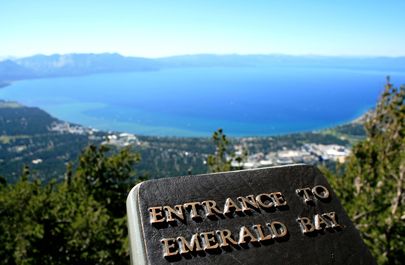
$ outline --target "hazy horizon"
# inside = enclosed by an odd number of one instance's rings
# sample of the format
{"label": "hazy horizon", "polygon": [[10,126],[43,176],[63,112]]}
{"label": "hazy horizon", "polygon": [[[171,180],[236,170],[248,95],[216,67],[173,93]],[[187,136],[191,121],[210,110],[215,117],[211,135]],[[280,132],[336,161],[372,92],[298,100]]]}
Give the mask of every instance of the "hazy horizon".
{"label": "hazy horizon", "polygon": [[19,59],[37,56],[54,56],[77,55],[93,55],[114,54],[125,57],[133,57],[149,59],[159,59],[175,57],[190,56],[270,56],[303,57],[308,57],[306,58],[315,57],[342,58],[351,58],[355,59],[370,58],[401,58],[405,57],[405,55],[337,55],[315,54],[297,54],[275,53],[237,53],[207,53],[181,54],[176,54],[164,56],[155,57],[151,56],[133,55],[124,54],[119,52],[74,52],[70,53],[35,53],[24,56],[18,56],[12,55],[0,56],[0,60],[4,60],[11,59],[9,60]]}

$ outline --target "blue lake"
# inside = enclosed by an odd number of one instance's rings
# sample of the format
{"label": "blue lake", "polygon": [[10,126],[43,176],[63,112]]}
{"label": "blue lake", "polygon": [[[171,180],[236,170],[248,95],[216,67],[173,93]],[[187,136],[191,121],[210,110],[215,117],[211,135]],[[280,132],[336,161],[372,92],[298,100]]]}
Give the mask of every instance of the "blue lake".
{"label": "blue lake", "polygon": [[211,68],[189,68],[167,69],[158,71],[102,74],[75,77],[43,79],[20,81],[0,90],[0,99],[17,101],[26,105],[39,107],[60,119],[99,129],[130,132],[136,134],[170,136],[209,136],[218,128],[223,128],[226,134],[234,136],[261,136],[313,130],[329,127],[349,121],[359,116],[374,106],[385,85],[385,75],[391,75],[393,84],[405,84],[405,73],[318,68],[263,68],[247,67],[223,68],[213,67]]}

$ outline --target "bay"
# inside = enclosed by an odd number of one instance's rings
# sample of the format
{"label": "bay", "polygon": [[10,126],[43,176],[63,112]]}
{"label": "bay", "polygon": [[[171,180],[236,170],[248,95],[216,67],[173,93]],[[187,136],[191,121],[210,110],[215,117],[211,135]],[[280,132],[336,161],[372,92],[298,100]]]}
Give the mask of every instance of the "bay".
{"label": "bay", "polygon": [[207,68],[179,68],[145,72],[113,73],[71,77],[52,78],[18,81],[7,87],[0,90],[0,99],[17,101],[25,105],[40,107],[59,119],[103,130],[128,132],[137,134],[163,136],[209,136],[218,128],[223,128],[226,134],[233,136],[263,136],[315,130],[330,127],[353,120],[374,106],[383,89],[386,75],[392,75],[392,82],[398,85],[405,83],[405,73],[327,68],[217,67]]}

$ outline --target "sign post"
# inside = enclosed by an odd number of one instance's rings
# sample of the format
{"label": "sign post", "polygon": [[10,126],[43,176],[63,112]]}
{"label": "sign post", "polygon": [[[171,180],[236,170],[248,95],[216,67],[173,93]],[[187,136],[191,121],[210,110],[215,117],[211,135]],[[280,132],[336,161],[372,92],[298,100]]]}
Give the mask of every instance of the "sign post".
{"label": "sign post", "polygon": [[190,264],[376,264],[324,176],[314,166],[300,165],[288,166],[181,177],[146,181],[134,187],[128,196],[127,203],[128,220],[131,254],[131,264],[141,265]]}

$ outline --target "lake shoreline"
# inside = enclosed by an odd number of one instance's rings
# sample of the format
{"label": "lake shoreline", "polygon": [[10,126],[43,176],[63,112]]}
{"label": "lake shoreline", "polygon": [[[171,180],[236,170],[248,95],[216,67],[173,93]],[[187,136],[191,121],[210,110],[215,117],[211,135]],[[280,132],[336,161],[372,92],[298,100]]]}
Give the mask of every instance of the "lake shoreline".
{"label": "lake shoreline", "polygon": [[[241,138],[250,137],[269,137],[318,131],[348,123],[360,117],[373,107],[381,91],[382,82],[381,73],[364,74],[355,72],[337,72],[331,69],[291,71],[270,69],[220,68],[172,69],[165,71],[103,74],[75,77],[26,80],[11,83],[10,88],[1,89],[0,98],[20,102],[24,105],[39,107],[58,119],[83,126],[105,131],[127,132],[137,135],[180,138],[187,137],[210,137],[215,130],[221,127],[229,137]],[[397,83],[405,82],[405,75],[399,75]],[[289,81],[294,76],[294,82]]]}

